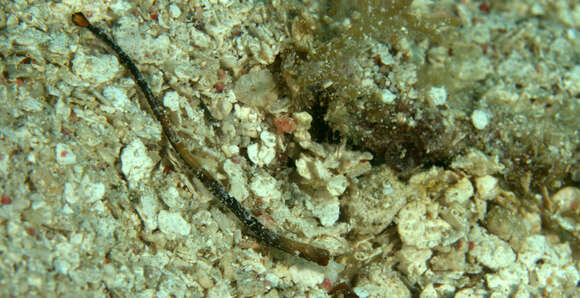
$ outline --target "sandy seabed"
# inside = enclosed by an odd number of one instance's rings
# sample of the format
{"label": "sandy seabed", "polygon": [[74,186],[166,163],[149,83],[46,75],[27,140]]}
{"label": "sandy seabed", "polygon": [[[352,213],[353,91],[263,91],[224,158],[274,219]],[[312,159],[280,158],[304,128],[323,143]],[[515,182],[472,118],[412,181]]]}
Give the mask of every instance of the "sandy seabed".
{"label": "sandy seabed", "polygon": [[[313,138],[311,128],[321,116],[307,109],[298,110],[292,98],[297,92],[289,71],[277,72],[280,57],[289,57],[288,52],[308,44],[316,35],[301,27],[314,21],[346,32],[351,21],[323,15],[325,3],[314,2],[194,0],[190,1],[76,1],[17,1],[0,4],[0,182],[0,295],[8,297],[104,296],[139,297],[325,297],[335,295],[367,297],[579,297],[580,182],[580,116],[580,6],[572,1],[510,1],[500,4],[472,1],[440,1],[460,24],[459,44],[473,45],[472,56],[454,59],[449,50],[403,39],[396,45],[369,37],[366,50],[335,71],[352,73],[354,86],[371,90],[380,106],[391,107],[405,101],[417,101],[442,114],[446,126],[462,123],[469,131],[499,135],[505,143],[528,138],[545,145],[541,157],[559,164],[562,174],[543,188],[525,188],[538,178],[521,174],[523,192],[504,181],[508,171],[523,160],[475,145],[465,147],[444,166],[423,167],[404,177],[387,163],[371,163],[375,155],[346,142],[331,144]],[[248,236],[246,228],[199,181],[187,179],[184,166],[176,162],[175,154],[162,140],[162,127],[150,113],[139,108],[144,96],[113,52],[88,31],[74,26],[69,17],[82,10],[93,24],[112,36],[135,62],[174,123],[174,128],[208,171],[266,226],[285,236],[329,250],[334,258],[328,266],[320,266],[265,246]],[[476,101],[466,103],[455,97],[456,86],[437,85],[416,89],[418,65],[427,61],[449,65],[461,84],[480,83]],[[420,15],[431,11],[428,1],[416,1],[410,9]],[[401,123],[410,127],[422,121],[399,113]],[[319,86],[339,89],[333,81],[324,81]]]}

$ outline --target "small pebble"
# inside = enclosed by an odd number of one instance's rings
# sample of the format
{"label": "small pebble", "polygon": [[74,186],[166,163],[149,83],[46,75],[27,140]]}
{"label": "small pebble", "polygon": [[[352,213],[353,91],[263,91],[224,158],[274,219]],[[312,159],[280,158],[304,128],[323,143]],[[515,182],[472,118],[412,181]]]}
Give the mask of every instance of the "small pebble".
{"label": "small pebble", "polygon": [[62,165],[67,165],[74,164],[76,161],[76,156],[71,150],[67,144],[60,144],[60,143],[56,145],[56,162]]}
{"label": "small pebble", "polygon": [[163,210],[159,211],[158,219],[159,229],[166,234],[171,234],[180,235],[184,236],[190,234],[191,227],[189,223],[183,219],[180,213],[174,213]]}
{"label": "small pebble", "polygon": [[428,95],[428,97],[432,105],[436,106],[443,105],[446,103],[447,97],[447,93],[445,87],[441,87],[441,88],[437,87],[433,87],[429,90]]}
{"label": "small pebble", "polygon": [[471,116],[471,119],[473,124],[475,128],[481,130],[485,128],[486,128],[490,121],[488,113],[484,111],[480,110],[474,110]]}

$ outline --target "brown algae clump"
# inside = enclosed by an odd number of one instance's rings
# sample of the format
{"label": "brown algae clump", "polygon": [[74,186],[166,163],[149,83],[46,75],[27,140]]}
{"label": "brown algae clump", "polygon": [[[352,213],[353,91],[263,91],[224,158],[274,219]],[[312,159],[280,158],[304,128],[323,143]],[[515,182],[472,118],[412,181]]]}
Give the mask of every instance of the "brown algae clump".
{"label": "brown algae clump", "polygon": [[[311,133],[315,141],[335,143],[344,137],[353,148],[374,152],[374,163],[384,162],[405,175],[416,169],[433,165],[447,166],[454,157],[472,147],[490,155],[497,155],[506,166],[505,181],[522,194],[540,190],[545,185],[552,191],[565,183],[580,183],[578,145],[576,112],[578,108],[565,86],[557,87],[560,83],[527,71],[535,68],[524,60],[541,40],[550,41],[551,36],[542,36],[537,40],[527,40],[525,33],[498,30],[492,34],[462,36],[473,21],[456,8],[440,4],[414,7],[413,1],[360,1],[327,1],[315,8],[301,8],[316,13],[301,13],[299,4],[293,6],[294,17],[287,16],[293,41],[272,66],[285,92],[293,101],[295,111],[308,111],[313,119]],[[536,62],[538,66],[560,72],[574,66],[552,64],[547,56]],[[517,42],[505,43],[515,33],[524,40],[518,42],[530,44],[530,49],[519,47]],[[567,150],[554,151],[561,146]]]}
{"label": "brown algae clump", "polygon": [[[445,162],[462,147],[456,145],[463,136],[455,129],[448,129],[448,125],[457,125],[452,116],[446,115],[417,97],[422,86],[415,86],[419,80],[417,74],[427,67],[424,58],[428,45],[449,42],[442,38],[442,32],[452,20],[449,16],[441,17],[442,13],[436,13],[434,17],[419,17],[413,12],[412,1],[335,1],[324,6],[322,25],[311,32],[303,33],[314,36],[311,47],[304,51],[289,51],[282,58],[280,66],[281,79],[285,82],[288,92],[297,104],[298,109],[306,109],[314,116],[312,136],[320,142],[338,141],[333,131],[347,138],[354,147],[372,151],[377,159],[402,170],[413,168],[419,165]],[[427,86],[429,82],[420,82]]]}

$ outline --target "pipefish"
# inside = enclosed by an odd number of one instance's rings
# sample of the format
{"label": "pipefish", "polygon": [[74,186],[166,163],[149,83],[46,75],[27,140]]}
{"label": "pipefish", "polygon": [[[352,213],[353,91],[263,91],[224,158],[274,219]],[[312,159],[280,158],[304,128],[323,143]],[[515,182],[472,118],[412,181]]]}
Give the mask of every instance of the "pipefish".
{"label": "pipefish", "polygon": [[227,208],[231,210],[242,223],[247,226],[251,234],[262,243],[313,262],[323,266],[328,264],[330,255],[328,250],[312,246],[277,234],[263,225],[239,202],[209,173],[204,169],[202,165],[187,148],[173,128],[172,122],[164,108],[155,97],[137,66],[121,48],[99,28],[91,24],[82,12],[75,12],[71,17],[73,23],[78,26],[89,30],[94,35],[110,47],[118,57],[121,63],[129,70],[146,99],[142,104],[141,108],[150,112],[161,125],[162,129],[162,139],[167,140],[170,145],[177,153],[178,161],[191,171],[184,172],[190,180],[196,178],[203,183],[208,190],[224,204]]}

